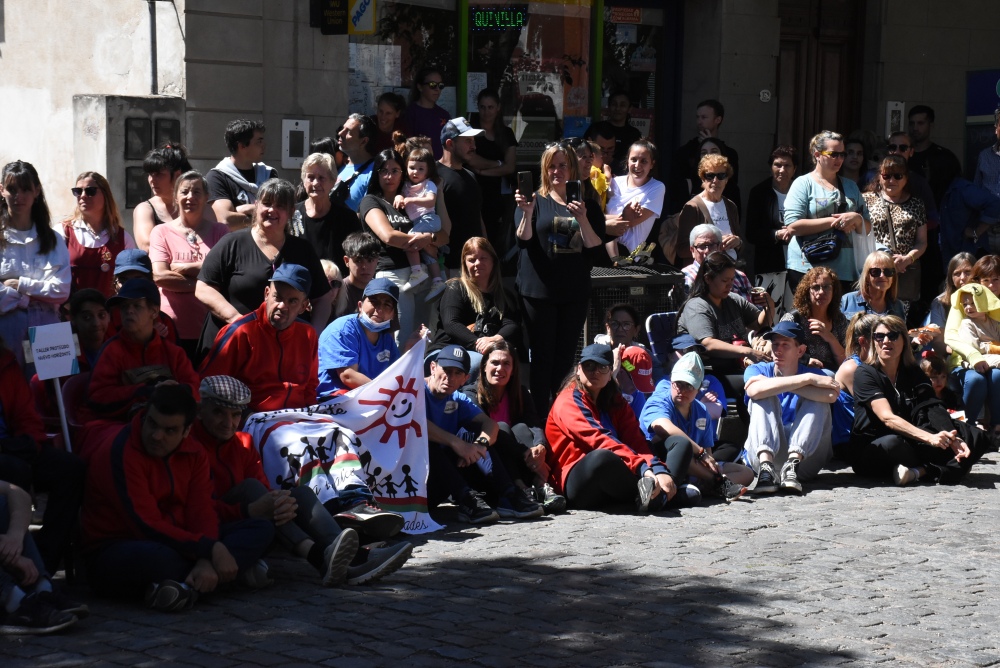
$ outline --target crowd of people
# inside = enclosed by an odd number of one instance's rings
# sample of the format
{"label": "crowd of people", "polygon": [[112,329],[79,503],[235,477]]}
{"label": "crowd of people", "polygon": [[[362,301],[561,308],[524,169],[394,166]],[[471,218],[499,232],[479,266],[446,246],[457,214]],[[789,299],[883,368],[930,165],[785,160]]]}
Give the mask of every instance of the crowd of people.
{"label": "crowd of people", "polygon": [[[516,138],[503,121],[496,91],[480,91],[476,123],[452,117],[436,104],[444,84],[439,70],[419,71],[409,105],[392,92],[378,98],[376,117],[352,113],[334,138],[317,141],[294,185],[263,163],[266,128],[258,121],[236,120],[224,132],[228,155],[206,174],[192,170],[182,146],[155,148],[144,161],[152,196],[134,210],[132,234],[125,229],[107,178],[88,170],[75,181],[76,211],[54,224],[38,175],[29,162],[12,161],[0,172],[0,337],[0,623],[6,632],[53,632],[72,625],[88,611],[51,584],[72,548],[89,582],[99,594],[140,598],[157,610],[181,611],[228,582],[257,589],[271,582],[264,556],[275,541],[313,566],[323,586],[369,583],[405,565],[413,545],[397,538],[404,519],[379,507],[371,489],[351,489],[322,504],[306,484],[276,488],[264,475],[258,450],[241,427],[250,413],[311,406],[371,382],[424,337],[428,504],[454,503],[460,521],[476,524],[627,503],[642,514],[697,504],[707,495],[731,502],[746,493],[803,492],[803,485],[838,458],[863,476],[896,482],[955,484],[1000,438],[1000,247],[994,247],[1000,204],[990,169],[965,182],[951,153],[930,141],[934,111],[918,106],[910,110],[910,130],[879,141],[870,133],[819,132],[808,147],[813,169],[797,177],[798,151],[780,145],[768,157],[772,175],[740,201],[737,152],[718,137],[725,109],[714,99],[697,105],[698,137],[673,151],[670,183],[655,179],[660,150],[629,124],[627,94],[611,94],[611,118],[543,149],[536,184],[530,172],[517,172]],[[642,256],[673,266],[685,282],[673,339],[650,346],[643,314],[624,302],[608,309],[604,331],[577,351],[591,296],[591,270]],[[69,453],[51,439],[58,403],[21,352],[30,327],[66,320],[78,337],[86,388],[71,412],[74,449]],[[783,275],[792,296],[786,305],[743,273],[753,246],[757,272]],[[747,426],[745,444],[720,441],[719,421],[734,412]],[[49,492],[41,532],[27,533],[32,503],[26,491]]]}

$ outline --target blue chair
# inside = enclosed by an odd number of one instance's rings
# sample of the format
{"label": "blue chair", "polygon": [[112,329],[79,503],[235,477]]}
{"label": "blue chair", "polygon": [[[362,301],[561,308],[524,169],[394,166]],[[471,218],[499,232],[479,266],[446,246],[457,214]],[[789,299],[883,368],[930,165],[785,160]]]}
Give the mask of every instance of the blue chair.
{"label": "blue chair", "polygon": [[645,328],[654,362],[654,381],[656,382],[665,377],[673,363],[673,352],[672,341],[676,335],[678,312],[664,312],[652,314],[646,318]]}

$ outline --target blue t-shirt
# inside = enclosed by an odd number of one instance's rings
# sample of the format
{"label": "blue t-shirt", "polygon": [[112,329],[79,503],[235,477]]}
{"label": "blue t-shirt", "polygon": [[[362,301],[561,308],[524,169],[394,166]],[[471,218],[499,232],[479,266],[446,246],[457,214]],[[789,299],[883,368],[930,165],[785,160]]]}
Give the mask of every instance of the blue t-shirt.
{"label": "blue t-shirt", "polygon": [[466,427],[483,411],[466,395],[460,391],[456,391],[442,398],[436,398],[425,384],[425,400],[427,420],[448,433],[457,434],[460,428]]}
{"label": "blue t-shirt", "polygon": [[671,396],[671,383],[669,379],[665,379],[658,383],[653,394],[647,399],[639,419],[640,426],[647,438],[653,440],[655,435],[651,428],[652,423],[658,419],[665,418],[669,420],[679,429],[701,447],[709,449],[713,448],[715,435],[713,423],[704,404],[696,399],[692,402],[689,415],[686,419],[675,406]]}
{"label": "blue t-shirt", "polygon": [[647,399],[644,393],[637,389],[631,394],[627,394],[623,393],[622,396],[632,409],[637,419],[639,416]]}
{"label": "blue t-shirt", "polygon": [[319,384],[317,390],[318,397],[322,399],[329,396],[336,390],[347,389],[334,371],[358,364],[358,371],[373,380],[399,358],[399,351],[395,343],[391,329],[381,332],[377,341],[374,345],[367,339],[366,331],[360,322],[358,314],[351,314],[340,317],[326,327],[319,338]]}
{"label": "blue t-shirt", "polygon": [[[800,398],[795,392],[785,392],[778,395],[779,400],[782,410],[782,422],[786,427],[791,425],[794,421]],[[744,373],[744,383],[756,376],[763,376],[767,378],[774,378],[776,365],[772,362],[759,362],[748,367]],[[795,375],[806,373],[824,375],[823,370],[798,363],[798,368]],[[750,398],[745,395],[745,401],[749,404]]]}

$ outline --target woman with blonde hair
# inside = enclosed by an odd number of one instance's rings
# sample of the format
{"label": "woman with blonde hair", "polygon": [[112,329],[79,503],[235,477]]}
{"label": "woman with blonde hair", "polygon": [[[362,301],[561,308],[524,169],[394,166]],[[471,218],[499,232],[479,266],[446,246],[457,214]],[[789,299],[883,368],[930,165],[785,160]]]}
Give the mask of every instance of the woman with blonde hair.
{"label": "woman with blonde hair", "polygon": [[884,251],[876,251],[868,256],[862,269],[861,275],[857,282],[857,290],[844,294],[840,301],[840,307],[845,316],[849,317],[857,312],[872,313],[879,315],[894,315],[901,318],[905,318],[904,304],[897,299],[898,281],[897,269],[891,255]]}
{"label": "woman with blonde hair", "polygon": [[796,289],[793,300],[794,309],[782,316],[782,321],[793,321],[800,325],[806,334],[807,355],[806,360],[810,366],[826,369],[833,375],[845,358],[844,345],[848,322],[839,306],[841,294],[840,282],[835,271],[826,267],[815,267],[806,273]]}
{"label": "woman with blonde hair", "polygon": [[296,237],[301,237],[308,241],[320,258],[335,262],[343,275],[348,271],[344,260],[343,241],[350,233],[362,230],[358,215],[337,198],[331,199],[330,192],[336,180],[332,155],[322,153],[312,153],[304,160],[300,172],[302,186],[307,198],[296,205],[288,226],[288,233]]}
{"label": "woman with blonde hair", "polygon": [[[681,210],[678,220],[678,238],[682,240],[689,239],[691,231],[699,224],[714,224],[722,230],[723,234],[721,250],[735,260],[743,245],[743,231],[740,224],[738,206],[723,195],[727,181],[733,177],[734,170],[726,157],[718,153],[710,153],[703,156],[698,163],[698,175],[702,184],[702,192],[692,197]],[[685,266],[693,262],[690,248],[681,243],[677,246],[678,266]]]}

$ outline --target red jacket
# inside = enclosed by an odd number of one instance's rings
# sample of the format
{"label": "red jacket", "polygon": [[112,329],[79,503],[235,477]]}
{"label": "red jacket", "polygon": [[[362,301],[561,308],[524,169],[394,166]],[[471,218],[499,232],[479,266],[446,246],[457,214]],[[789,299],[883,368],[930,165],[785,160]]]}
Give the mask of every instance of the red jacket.
{"label": "red jacket", "polygon": [[13,353],[4,349],[0,354],[0,409],[7,437],[29,436],[37,445],[48,440],[42,420],[36,409],[33,398],[33,394]]}
{"label": "red jacket", "polygon": [[228,375],[243,381],[251,390],[250,409],[255,412],[293,408],[301,408],[315,404],[318,384],[318,338],[313,327],[301,321],[296,321],[283,331],[275,330],[267,318],[266,302],[254,311],[229,324],[219,332],[213,346],[201,367],[201,376]]}
{"label": "red jacket", "polygon": [[165,459],[147,455],[141,444],[141,427],[145,413],[141,412],[115,434],[98,445],[89,463],[82,518],[85,551],[93,551],[111,540],[151,540],[167,545],[189,559],[211,558],[212,547],[218,538],[219,522],[212,504],[209,462],[203,447],[190,436],[184,439],[178,448]]}
{"label": "red jacket", "polygon": [[[161,310],[154,326],[158,335],[165,338],[172,343],[177,344],[179,340],[176,323],[172,317],[162,311]],[[119,332],[121,325],[121,313],[119,308],[110,309],[110,315],[106,338],[110,338]]]}
{"label": "red jacket", "polygon": [[194,396],[198,401],[200,380],[183,349],[155,334],[146,345],[139,343],[121,332],[106,342],[94,367],[89,384],[86,418],[104,418],[125,421],[133,405],[145,402],[155,387],[155,381],[132,382],[128,376],[144,367],[163,366],[168,368],[173,379],[190,387]]}
{"label": "red jacket", "polygon": [[588,453],[599,448],[610,450],[620,457],[638,477],[649,467],[659,474],[668,471],[653,455],[633,411],[621,397],[617,396],[609,416],[617,435],[613,435],[601,422],[598,410],[588,395],[571,384],[559,393],[550,411],[545,431],[549,446],[547,461],[550,467],[550,481],[559,493],[565,489],[566,479],[572,467]]}
{"label": "red jacket", "polygon": [[229,441],[220,442],[203,428],[200,420],[195,421],[191,436],[201,443],[209,460],[213,489],[213,504],[222,523],[248,518],[246,505],[226,503],[222,499],[233,487],[245,480],[251,478],[259,480],[265,488],[269,488],[259,455],[249,434],[238,431]]}

